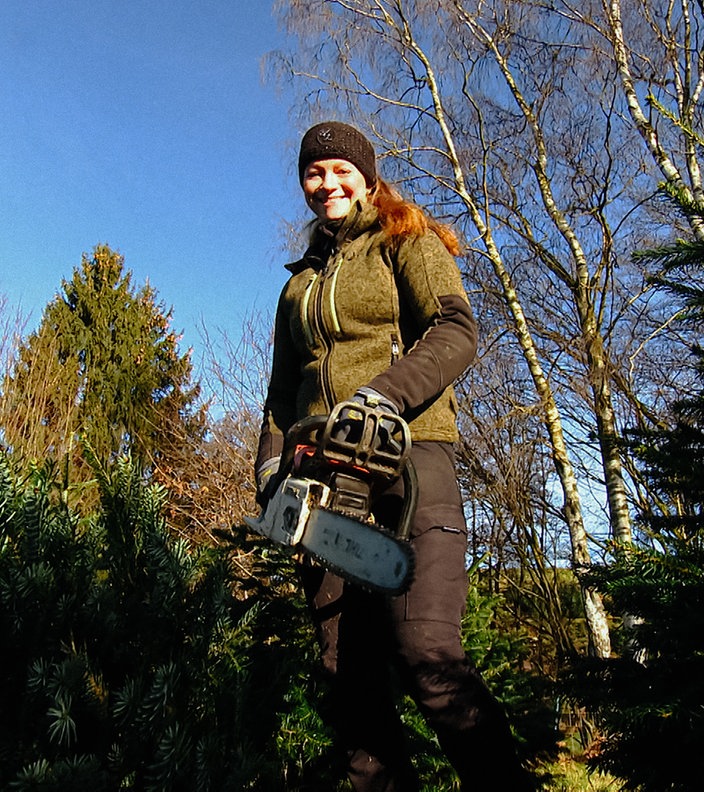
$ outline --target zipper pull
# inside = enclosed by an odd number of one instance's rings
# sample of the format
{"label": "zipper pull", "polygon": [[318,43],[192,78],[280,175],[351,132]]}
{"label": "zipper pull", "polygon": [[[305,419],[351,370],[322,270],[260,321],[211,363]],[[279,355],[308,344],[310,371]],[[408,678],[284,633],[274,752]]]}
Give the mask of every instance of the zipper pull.
{"label": "zipper pull", "polygon": [[391,349],[392,353],[391,362],[392,365],[399,360],[399,355],[400,351],[399,342],[397,337],[394,333],[391,337]]}

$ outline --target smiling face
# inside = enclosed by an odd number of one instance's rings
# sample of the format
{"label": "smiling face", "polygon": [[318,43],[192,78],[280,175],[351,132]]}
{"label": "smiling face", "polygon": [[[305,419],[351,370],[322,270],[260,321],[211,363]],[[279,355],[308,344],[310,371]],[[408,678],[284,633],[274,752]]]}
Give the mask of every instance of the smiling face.
{"label": "smiling face", "polygon": [[343,159],[314,160],[305,168],[302,185],[306,201],[321,222],[345,218],[356,201],[366,202],[369,192],[365,178],[356,166]]}

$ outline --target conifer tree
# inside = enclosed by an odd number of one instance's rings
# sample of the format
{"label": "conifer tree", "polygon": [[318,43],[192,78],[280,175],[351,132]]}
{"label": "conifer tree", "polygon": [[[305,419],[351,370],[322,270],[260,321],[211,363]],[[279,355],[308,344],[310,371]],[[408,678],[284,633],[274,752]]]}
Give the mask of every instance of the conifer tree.
{"label": "conifer tree", "polygon": [[149,284],[135,290],[130,271],[124,272],[124,258],[105,245],[97,245],[90,256],[85,254],[69,281],[63,280],[61,291],[46,307],[39,327],[20,345],[13,369],[6,378],[0,403],[0,425],[5,445],[21,458],[40,460],[51,458],[68,465],[68,479],[75,483],[89,476],[80,447],[87,443],[98,458],[105,461],[127,450],[146,467],[170,452],[173,439],[201,434],[204,416],[195,406],[199,388],[192,385],[189,353],[179,354],[178,339],[170,327],[171,313],[157,302],[156,293]]}
{"label": "conifer tree", "polygon": [[239,792],[246,789],[283,790],[294,750],[281,751],[276,742],[287,737],[285,718],[296,703],[283,701],[294,669],[303,677],[294,621],[301,619],[302,611],[289,600],[272,599],[262,586],[256,596],[244,596],[233,576],[227,553],[175,538],[164,517],[167,493],[160,485],[145,483],[141,471],[123,456],[106,470],[87,454],[99,484],[100,506],[81,517],[61,501],[55,466],[49,464],[19,473],[0,451],[0,634],[4,637],[0,685],[0,789],[42,792],[133,790],[137,792]]}
{"label": "conifer tree", "polygon": [[[593,570],[593,580],[598,589],[609,595],[619,611],[626,611],[640,617],[623,638],[643,654],[643,663],[618,658],[580,666],[572,682],[581,701],[600,714],[608,735],[595,761],[626,779],[626,788],[654,792],[691,790],[698,787],[704,774],[704,651],[704,349],[695,343],[690,350],[697,378],[692,390],[672,405],[670,427],[651,430],[641,429],[632,433],[632,450],[642,466],[649,486],[649,502],[640,515],[641,540],[629,547],[613,546],[613,564]],[[681,306],[676,317],[683,327],[700,334],[704,321],[704,241],[679,241],[674,245],[638,254],[639,259],[660,265],[661,271],[651,281],[675,296]],[[697,212],[704,221],[704,211],[669,191],[684,212]]]}

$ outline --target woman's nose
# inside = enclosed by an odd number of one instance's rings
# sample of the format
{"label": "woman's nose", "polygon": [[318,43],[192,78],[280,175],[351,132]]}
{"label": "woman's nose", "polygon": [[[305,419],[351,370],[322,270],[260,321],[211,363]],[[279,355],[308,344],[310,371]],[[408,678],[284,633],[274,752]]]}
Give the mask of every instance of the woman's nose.
{"label": "woman's nose", "polygon": [[339,181],[336,175],[332,172],[325,172],[323,176],[321,187],[326,190],[331,191],[335,189],[338,185]]}

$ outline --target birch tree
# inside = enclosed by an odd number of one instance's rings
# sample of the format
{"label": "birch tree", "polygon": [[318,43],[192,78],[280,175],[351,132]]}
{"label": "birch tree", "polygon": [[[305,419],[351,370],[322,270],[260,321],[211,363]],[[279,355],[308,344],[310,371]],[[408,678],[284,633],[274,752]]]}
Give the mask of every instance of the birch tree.
{"label": "birch tree", "polygon": [[[704,205],[704,189],[702,183],[701,143],[696,134],[702,123],[702,93],[704,85],[704,5],[701,0],[639,0],[627,3],[625,10],[620,0],[603,0],[604,21],[603,34],[610,42],[621,88],[625,99],[630,119],[662,181],[676,189],[686,202],[700,208]],[[704,240],[704,226],[699,211],[687,211],[686,216],[696,240]]]}

